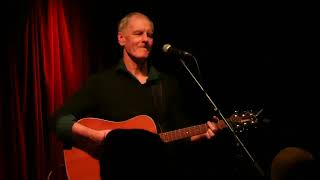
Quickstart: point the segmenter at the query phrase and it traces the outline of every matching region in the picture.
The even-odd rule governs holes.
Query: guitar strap
[[[152,90],[153,102],[155,109],[157,118],[156,118],[158,121],[156,121],[158,129],[158,132],[161,132],[161,128],[159,122],[164,120],[165,108],[165,98],[164,94],[163,83],[161,79],[160,78],[159,82],[156,82],[155,85],[152,86]]]

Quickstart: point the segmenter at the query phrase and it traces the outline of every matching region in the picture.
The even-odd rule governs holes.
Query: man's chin
[[[145,61],[149,56],[149,54],[143,54],[145,55],[136,56],[136,59],[140,61]]]
[[[142,56],[144,57],[135,57],[134,60],[137,64],[142,64],[146,62],[148,57],[146,56]]]
[[[134,59],[137,63],[141,62],[140,63],[147,61],[146,60],[149,56],[149,51],[148,53],[144,52],[142,53],[140,53],[132,54],[131,58]]]

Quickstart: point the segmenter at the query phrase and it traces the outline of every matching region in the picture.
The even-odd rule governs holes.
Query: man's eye
[[[142,35],[144,33],[142,32],[138,32],[134,33],[134,35]]]

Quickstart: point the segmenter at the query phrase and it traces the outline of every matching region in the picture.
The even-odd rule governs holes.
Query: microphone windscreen
[[[165,44],[166,45],[163,45],[162,49],[166,54],[168,52],[171,46],[170,44]]]

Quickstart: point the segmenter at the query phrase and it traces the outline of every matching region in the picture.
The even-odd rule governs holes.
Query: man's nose
[[[143,41],[147,41],[148,40],[148,36],[147,33],[143,33],[142,38]]]

